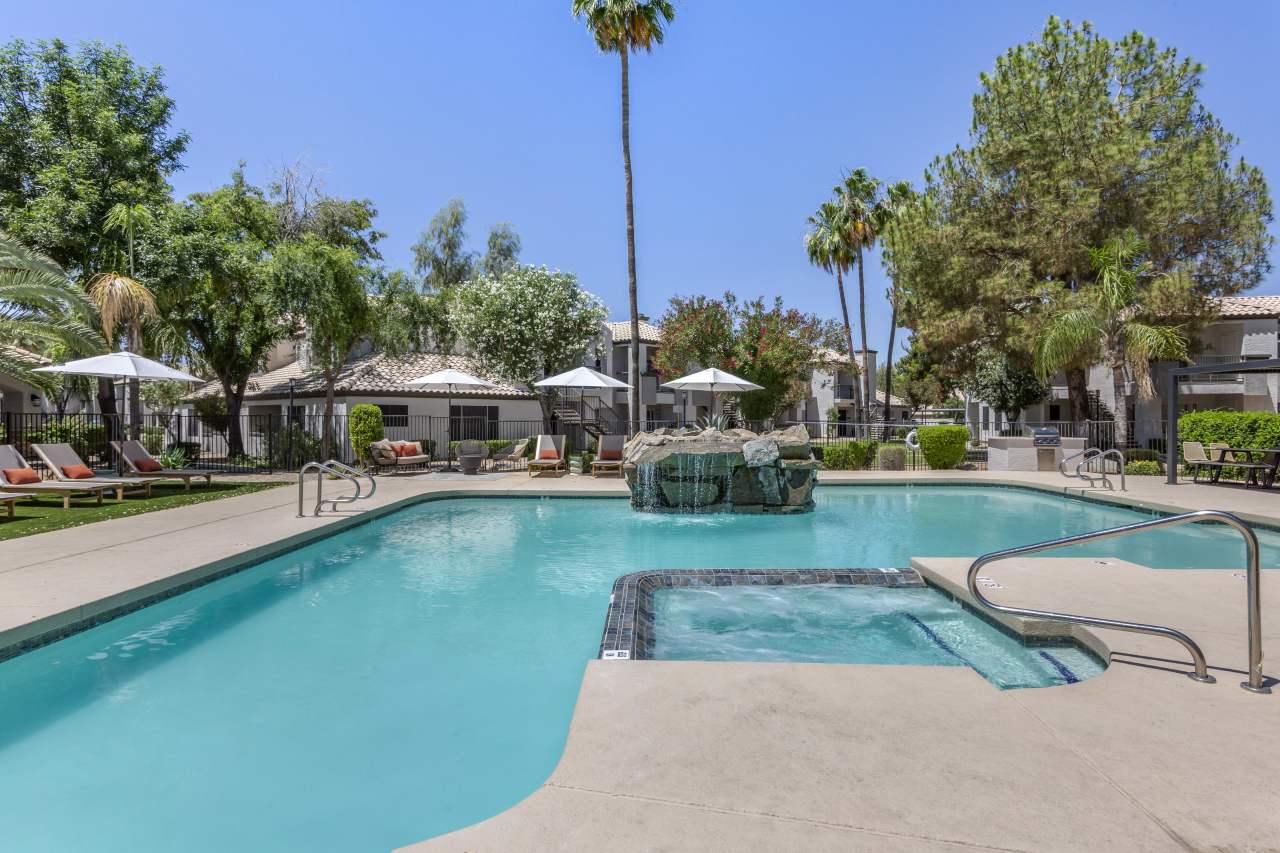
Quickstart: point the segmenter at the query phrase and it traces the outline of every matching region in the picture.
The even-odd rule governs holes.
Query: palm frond
[[[1041,379],[1046,379],[1058,370],[1094,358],[1099,350],[1103,334],[1103,329],[1097,314],[1089,309],[1078,308],[1063,312],[1050,320],[1043,330],[1036,344],[1034,355],[1034,368]]]
[[[155,315],[157,310],[154,297],[150,290],[136,280],[115,272],[97,274],[89,283],[87,291],[99,314],[104,336],[109,340],[114,338],[117,327],[125,323],[139,323]]]
[[[1137,386],[1140,396],[1149,399],[1155,396],[1155,390],[1150,371],[1150,361],[1155,360],[1188,360],[1186,335],[1182,327],[1155,326],[1129,320],[1121,331],[1126,362]]]

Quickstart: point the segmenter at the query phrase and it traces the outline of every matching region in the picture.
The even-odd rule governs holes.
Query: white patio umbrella
[[[126,350],[82,359],[57,365],[35,368],[33,372],[55,373],[109,378],[115,380],[137,379],[141,381],[177,381],[193,383],[204,381],[197,377]],[[131,424],[131,434],[138,429],[139,425]]]
[[[494,388],[493,383],[458,370],[447,368],[403,383],[408,386],[434,390],[447,390],[449,394],[448,400],[447,419],[446,464],[445,471],[453,471],[450,447],[452,439],[452,397],[458,387],[469,388]]]
[[[709,391],[713,398],[713,411],[717,402],[716,394],[723,391],[736,392],[763,390],[763,387],[717,368],[710,368],[664,383],[662,387],[688,391]]]
[[[583,414],[582,391],[586,389],[627,389],[632,387],[628,384],[584,366],[580,366],[569,371],[533,383],[536,388],[575,388],[579,390],[580,409],[579,414],[581,421]]]

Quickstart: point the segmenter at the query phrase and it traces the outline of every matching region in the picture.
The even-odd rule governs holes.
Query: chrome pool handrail
[[[1099,448],[1093,447],[1088,447],[1061,459],[1058,466],[1059,471],[1064,477],[1080,479],[1085,479],[1080,475],[1078,466],[1075,474],[1068,473],[1066,469],[1066,465],[1073,460],[1087,454],[1097,454],[1101,452]]]
[[[1029,609],[997,604],[986,598],[978,586],[978,574],[985,566],[1000,560],[1079,544],[1124,536],[1151,529],[1207,521],[1217,521],[1235,528],[1245,540],[1247,548],[1246,583],[1248,635],[1248,681],[1240,683],[1242,687],[1255,693],[1271,693],[1262,672],[1263,663],[1260,593],[1260,550],[1256,535],[1248,523],[1231,513],[1219,510],[1199,510],[1186,513],[989,553],[979,557],[970,565],[967,575],[967,589],[978,604],[994,611],[1020,617],[1043,619],[1160,636],[1179,642],[1191,654],[1195,672],[1188,677],[1200,682],[1213,683],[1216,679],[1208,673],[1206,660],[1200,646],[1183,632],[1163,626]]]
[[[1096,451],[1094,455],[1086,458],[1077,463],[1075,476],[1090,483],[1091,489],[1100,480],[1108,491],[1113,489],[1106,468],[1106,459],[1114,456],[1118,461],[1118,471],[1121,483],[1121,491],[1127,491],[1125,475],[1125,467],[1126,461],[1123,452],[1115,447],[1102,452],[1096,448],[1090,448]],[[1093,477],[1086,473],[1080,473],[1083,467],[1097,460],[1101,460],[1101,466],[1098,477]]]
[[[363,493],[362,489],[358,480],[356,484],[357,488],[356,500],[371,498],[376,492],[377,484],[376,480],[370,472],[361,470],[335,459],[330,459],[325,464],[350,474],[354,477],[364,477],[370,482],[370,489],[367,494]]]
[[[303,509],[304,497],[305,477],[308,472],[313,470],[317,472],[316,485],[316,501],[312,516],[319,516],[324,503],[328,502],[336,508],[336,503],[346,503],[355,501],[361,491],[361,486],[356,478],[325,463],[315,461],[304,464],[299,472],[298,481],[298,518],[305,516]],[[353,495],[341,495],[334,498],[324,499],[322,491],[325,473],[346,480],[354,485],[357,493]]]

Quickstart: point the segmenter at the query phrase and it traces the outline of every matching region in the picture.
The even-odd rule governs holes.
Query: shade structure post
[[[1178,481],[1178,474],[1177,420],[1179,387],[1178,376],[1174,371],[1170,371],[1166,378],[1167,385],[1166,396],[1166,428],[1165,432],[1166,452],[1166,482],[1170,485],[1176,485]]]

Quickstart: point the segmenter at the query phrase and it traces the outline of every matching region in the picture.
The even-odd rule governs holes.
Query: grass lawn
[[[14,519],[6,518],[4,509],[0,507],[0,540],[4,540],[107,520],[246,494],[280,486],[280,483],[266,482],[236,483],[216,480],[211,484],[193,483],[191,492],[184,492],[181,483],[159,483],[153,486],[150,498],[145,497],[141,491],[127,492],[124,502],[114,500],[114,493],[105,494],[102,506],[95,505],[92,498],[73,498],[70,509],[63,510],[61,495],[44,496],[34,501],[26,500],[16,503]]]

